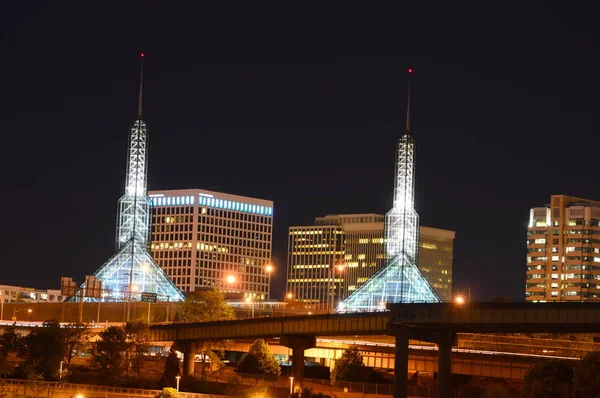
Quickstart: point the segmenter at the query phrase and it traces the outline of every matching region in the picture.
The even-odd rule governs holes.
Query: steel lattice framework
[[[149,251],[149,240],[151,229],[150,200],[147,194],[147,167],[148,163],[147,142],[147,128],[145,123],[142,119],[142,110],[143,68],[140,86],[138,116],[129,131],[129,140],[125,192],[118,202],[118,208],[116,232],[116,253],[93,275],[102,281],[104,294],[114,300],[136,300],[141,292],[149,292],[158,294],[158,299],[176,301],[181,300],[185,297],[154,260]]]
[[[410,129],[410,81],[409,81],[406,129],[403,136],[399,139],[397,144],[393,202],[393,207],[385,216],[385,235],[387,264],[377,272],[338,306],[337,311],[342,312],[384,310],[386,303],[415,302],[441,302],[440,298],[422,274],[417,265],[418,257],[418,243],[419,217],[414,207],[415,189],[415,142]]]

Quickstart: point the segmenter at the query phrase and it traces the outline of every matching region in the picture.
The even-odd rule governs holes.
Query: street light
[[[15,321],[17,320],[16,315],[19,312],[23,311],[27,311],[28,313],[32,313],[32,309],[22,309],[16,310],[16,308],[13,308],[13,315],[12,320]]]
[[[294,377],[289,377],[290,383],[290,394],[293,394],[293,389]]]
[[[454,300],[456,304],[461,305],[465,303],[465,301],[464,297],[460,296],[455,297],[455,300]]]
[[[176,384],[177,396],[179,392],[179,385],[181,377],[179,374],[177,377],[176,375]]]
[[[273,266],[271,264],[267,264],[265,268],[265,270],[269,275],[273,270]]]
[[[250,308],[251,306],[251,317],[254,318],[254,304],[253,300],[249,297],[248,296],[245,300],[249,305]]]

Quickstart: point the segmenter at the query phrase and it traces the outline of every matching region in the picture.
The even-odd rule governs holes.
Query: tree
[[[171,348],[165,362],[164,375],[165,386],[171,386],[171,387],[176,385],[176,378],[180,373],[179,363],[179,359],[177,356],[175,349]]]
[[[335,366],[331,375],[332,380],[356,381],[361,382],[365,380],[367,375],[367,370],[363,362],[363,357],[356,346],[354,345],[346,349],[345,349],[340,358],[335,361]]]
[[[188,294],[184,301],[179,306],[179,320],[182,322],[205,322],[237,319],[233,307],[229,306],[226,301],[224,292],[219,290],[215,289],[195,292]]]
[[[214,289],[189,293],[185,300],[179,305],[178,318],[179,322],[205,322],[236,319],[236,315],[234,309],[226,302],[224,291]],[[202,379],[205,380],[205,361],[207,357],[211,359],[211,363],[220,362],[220,358],[215,351],[223,351],[229,343],[226,341],[203,341],[203,345],[200,350],[202,357]]]
[[[128,343],[127,351],[128,363],[131,358],[133,358],[137,372],[138,380],[140,379],[141,363],[144,355],[148,352],[150,347],[149,342],[149,327],[148,323],[142,320],[126,322],[125,329]]]
[[[579,364],[575,377],[575,397],[588,398],[600,398],[600,352],[594,351],[586,354]]]
[[[504,295],[496,295],[492,298],[492,302],[511,302],[511,300],[508,296]]]
[[[10,374],[12,370],[10,364],[9,355],[13,354],[17,354],[22,351],[21,347],[23,343],[23,338],[16,330],[14,326],[8,326],[3,332],[0,336],[0,376],[6,376]]]
[[[535,363],[527,373],[524,378],[522,398],[565,398],[570,397],[572,386],[574,373],[573,369],[568,362],[561,360],[546,360]]]
[[[123,327],[111,326],[99,334],[99,339],[92,347],[92,361],[102,369],[107,376],[111,376],[118,375],[123,365],[123,353],[128,349],[127,336]]]
[[[279,363],[275,357],[270,351],[268,346],[263,339],[257,339],[250,347],[248,353],[244,355],[237,365],[240,373],[259,374],[265,375],[269,379],[275,380],[279,378],[281,373],[281,369]]]
[[[58,321],[53,320],[44,322],[43,327],[32,330],[28,335],[23,338],[24,343],[21,348],[21,356],[28,367],[29,373],[41,374],[45,380],[52,380],[57,379],[60,366],[60,362],[64,359],[65,349],[65,335]],[[28,377],[33,375],[29,374]]]
[[[65,356],[67,363],[70,366],[72,359],[83,351],[88,347],[90,338],[90,330],[84,323],[74,322],[67,325],[63,328],[65,339],[65,350],[66,348]]]

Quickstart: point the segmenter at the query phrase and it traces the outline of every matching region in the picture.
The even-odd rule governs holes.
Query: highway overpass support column
[[[304,355],[304,350],[316,347],[316,336],[294,335],[291,336],[282,336],[280,340],[280,344],[292,349],[292,376],[294,377],[293,382],[294,390],[302,389],[303,385],[304,367],[305,358]]]
[[[190,341],[178,341],[176,345],[178,350],[183,352],[184,356],[183,361],[183,376],[194,376],[194,368],[195,364],[194,361],[197,350],[200,342]]]
[[[452,398],[453,394],[452,385],[452,365],[451,361],[452,351],[452,347],[454,339],[454,333],[443,333],[437,338],[438,350],[438,398]]]
[[[408,393],[408,364],[409,342],[409,332],[407,328],[399,325],[395,325],[391,327],[388,326],[388,334],[395,336],[395,347],[394,370],[394,398],[406,398]]]

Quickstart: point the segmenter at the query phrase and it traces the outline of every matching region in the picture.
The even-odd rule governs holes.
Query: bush
[[[484,390],[484,398],[510,398],[511,394],[506,386],[500,383],[493,382],[487,385]]]
[[[318,392],[320,393],[315,393],[309,388],[305,388],[301,391],[297,391],[293,394],[288,397],[293,398],[331,398],[331,396]]]
[[[158,398],[177,398],[178,394],[176,388],[166,387],[158,394]]]

